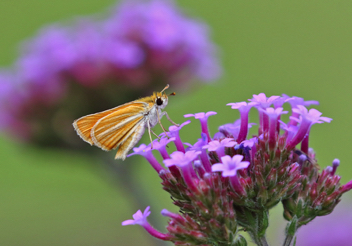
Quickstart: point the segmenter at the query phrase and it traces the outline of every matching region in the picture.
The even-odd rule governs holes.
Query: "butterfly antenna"
[[[169,88],[169,84],[168,83],[165,87],[160,93],[164,92],[165,90]]]

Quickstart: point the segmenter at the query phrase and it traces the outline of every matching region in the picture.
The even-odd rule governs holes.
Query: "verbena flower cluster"
[[[186,86],[192,80],[210,81],[218,77],[220,71],[214,44],[210,40],[207,26],[201,22],[186,16],[170,1],[152,0],[150,1],[126,1],[117,6],[109,15],[103,18],[89,17],[79,19],[70,26],[56,24],[44,27],[37,36],[24,43],[17,61],[12,67],[0,71],[0,129],[10,131],[18,137],[32,140],[57,143],[58,139],[53,134],[63,138],[70,134],[76,139],[69,122],[82,115],[108,109],[129,101],[137,99],[140,95],[146,95],[155,90],[161,90],[167,83],[173,87]],[[68,125],[67,129],[62,127]]]
[[[179,126],[171,126],[168,133],[163,135],[161,139],[153,141],[153,147],[143,144],[135,148],[131,155],[143,155],[162,179],[163,189],[171,195],[173,202],[179,209],[179,214],[163,210],[161,214],[169,218],[167,233],[162,233],[153,228],[146,220],[150,213],[148,206],[143,213],[139,211],[133,215],[133,220],[124,221],[122,225],[138,224],[145,228],[151,235],[159,239],[171,241],[178,245],[246,245],[246,239],[239,234],[239,230],[246,230],[257,245],[268,245],[265,234],[268,224],[268,211],[280,202],[284,206],[284,217],[288,222],[284,245],[288,246],[292,244],[297,229],[317,217],[331,213],[344,193],[352,188],[352,180],[344,185],[340,185],[340,177],[335,173],[340,162],[336,158],[329,167],[320,170],[313,149],[309,147],[310,128],[315,124],[332,121],[314,108],[307,110],[306,106],[319,103],[315,101],[305,101],[300,97],[278,96],[267,97],[262,93],[254,96],[247,102],[231,103],[227,104],[240,112],[240,120],[220,126],[219,131],[212,136],[208,131],[207,118],[217,113],[211,112],[184,115],[199,120],[201,125],[200,138],[194,145],[183,143],[178,132],[191,121],[187,121]],[[251,108],[257,108],[259,115],[258,133],[248,138],[248,130],[255,124],[249,123],[248,115]],[[290,113],[282,108],[284,103],[290,104],[291,108],[289,122],[281,122],[281,115]],[[169,154],[164,146],[171,142],[175,144],[177,151]],[[159,152],[166,167],[157,161],[154,155],[155,149]]]

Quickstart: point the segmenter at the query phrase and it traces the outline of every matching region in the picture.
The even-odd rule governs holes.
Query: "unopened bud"
[[[338,159],[334,159],[332,163],[332,165],[333,169],[331,173],[330,173],[332,176],[335,175],[337,169],[340,164],[340,160]]]
[[[302,166],[307,159],[308,159],[306,155],[305,154],[301,154],[298,159],[298,163]]]
[[[312,201],[314,201],[317,197],[318,196],[317,191],[317,185],[318,184],[314,183],[311,188],[310,193],[311,202]]]

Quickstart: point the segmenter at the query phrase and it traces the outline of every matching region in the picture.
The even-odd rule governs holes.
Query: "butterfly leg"
[[[178,124],[171,120],[171,119],[167,113],[167,111],[166,113],[164,110],[163,115],[166,115],[167,118],[173,125],[178,126],[180,125]]]
[[[150,137],[151,145],[151,149],[153,149],[153,143],[151,133],[152,132],[155,134],[151,129],[149,121],[147,122],[149,137]]]
[[[151,128],[151,133],[152,133],[160,140],[161,139]]]
[[[168,137],[167,131],[162,124],[160,118],[161,120],[161,117],[167,112],[162,112],[162,113],[159,117],[159,112],[157,111],[156,110],[157,114],[158,122],[160,125],[166,136],[167,137],[169,138],[169,135]]]

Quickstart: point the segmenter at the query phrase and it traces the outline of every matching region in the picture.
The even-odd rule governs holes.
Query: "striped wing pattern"
[[[144,124],[137,124],[133,130],[131,130],[129,135],[128,138],[125,139],[119,147],[119,148],[115,156],[115,159],[123,159],[123,161],[126,157],[126,154],[137,144],[143,135],[145,130],[145,128]]]
[[[98,113],[85,116],[75,121],[73,124],[79,136],[85,141],[93,145],[93,144],[107,151],[112,149],[119,148],[115,157],[115,159],[125,159],[127,152],[139,141],[143,134],[145,129],[145,123],[144,114],[148,112],[148,108],[149,104],[144,102],[134,102],[136,101],[108,110]]]
[[[132,133],[136,126],[143,122],[143,113],[138,115],[128,116],[126,118],[122,117],[112,116],[108,115],[97,122],[92,129],[91,133],[92,139],[95,145],[105,150],[110,150],[114,149],[124,142]]]
[[[79,136],[85,141],[92,145],[93,145],[93,142],[91,136],[91,130],[94,126],[98,120],[107,115],[112,113],[111,110],[107,110],[102,112],[85,116],[75,120],[73,124],[74,128]]]

